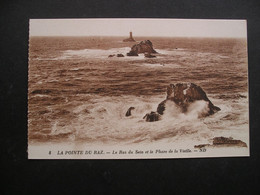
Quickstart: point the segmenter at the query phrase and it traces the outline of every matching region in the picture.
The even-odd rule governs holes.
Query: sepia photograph
[[[249,156],[249,113],[247,31],[247,20],[167,19],[125,19],[103,18],[99,19],[30,19],[29,34],[28,75],[28,159],[131,159],[188,158],[227,157]]]

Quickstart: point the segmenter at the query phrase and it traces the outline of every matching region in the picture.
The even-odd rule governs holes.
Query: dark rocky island
[[[144,40],[146,41],[141,41],[141,42],[132,46],[130,52],[127,53],[127,56],[138,56],[138,54],[143,53],[148,53],[145,55],[150,56],[151,56],[150,54],[158,53],[153,49],[153,45],[151,41],[149,40]]]
[[[143,53],[145,58],[156,58],[156,56],[155,55],[151,55],[157,53],[153,48],[153,45],[151,41],[149,40],[144,40],[146,41],[141,41],[141,42],[132,46],[130,51],[125,55],[130,56],[139,56],[137,55]],[[124,55],[122,54],[112,54],[108,56],[109,58],[114,57],[124,57]],[[130,31],[130,36],[129,40],[133,39],[132,38],[132,35]]]
[[[123,40],[123,42],[135,42],[135,41],[132,35],[132,32],[130,32],[129,38]]]

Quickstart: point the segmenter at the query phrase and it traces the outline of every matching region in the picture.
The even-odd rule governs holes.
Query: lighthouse
[[[129,37],[129,38],[123,40],[123,42],[135,42],[135,41],[133,37],[132,32],[130,30]]]
[[[133,39],[132,34],[132,32],[130,32],[130,39]]]

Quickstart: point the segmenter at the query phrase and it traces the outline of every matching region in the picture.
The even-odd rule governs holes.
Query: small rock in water
[[[117,54],[117,57],[124,57],[124,55],[122,54]]]
[[[135,110],[135,107],[130,107],[127,111],[125,115],[126,117],[131,116],[131,112],[134,108]]]
[[[160,120],[161,118],[160,114],[158,112],[154,112],[152,111],[151,113],[147,113],[143,118],[144,120],[145,118],[147,122],[152,122]]]

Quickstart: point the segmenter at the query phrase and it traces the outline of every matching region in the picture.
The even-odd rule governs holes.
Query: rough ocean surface
[[[122,37],[31,37],[29,51],[29,80],[28,103],[28,134],[29,144],[40,143],[95,143],[111,145],[116,144],[126,145],[136,143],[176,143],[187,140],[195,144],[207,143],[216,136],[232,137],[243,141],[248,144],[249,140],[248,97],[247,60],[247,47],[245,39],[174,38],[167,38],[149,37],[158,53],[156,58],[150,59],[144,58],[143,54],[131,57],[126,55],[133,43],[122,42]],[[145,114],[156,110],[158,104],[166,98],[166,87],[170,84],[181,83],[190,82],[202,87],[213,104],[221,108],[219,112],[204,118],[197,117],[205,105],[205,101],[197,101],[189,109],[187,113],[180,112],[172,106],[167,106],[161,121],[153,122],[147,122],[142,118]],[[136,107],[129,118],[124,115],[130,106]],[[109,57],[107,56],[120,53],[126,57]],[[137,42],[148,38],[136,37]]]

